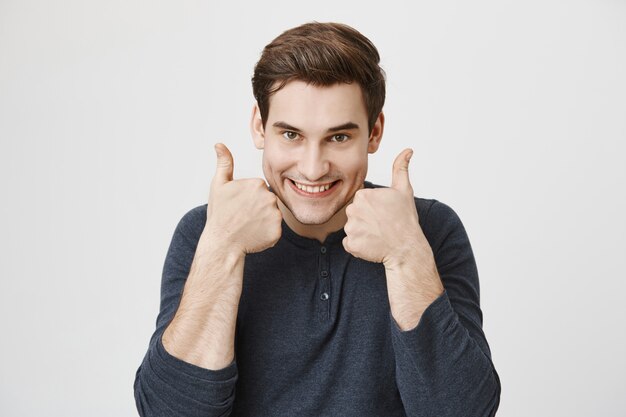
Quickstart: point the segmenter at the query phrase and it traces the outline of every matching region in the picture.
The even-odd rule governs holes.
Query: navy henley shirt
[[[165,261],[162,278],[160,310],[147,352],[136,374],[134,389],[137,409],[143,417],[164,416],[256,416],[400,416],[425,417],[494,416],[500,401],[500,383],[482,327],[482,314],[479,301],[479,279],[474,257],[467,234],[457,214],[448,206],[436,200],[414,198],[420,224],[433,252],[445,290],[424,312],[417,327],[403,332],[391,316],[383,265],[359,259],[346,252],[342,245],[344,229],[329,234],[324,243],[298,235],[282,221],[282,236],[274,247],[245,257],[243,284],[236,325],[235,358],[231,364],[221,370],[208,370],[183,361],[169,354],[163,346],[161,336],[176,312],[202,230],[206,222],[206,204],[192,209],[183,216],[174,233]],[[382,187],[365,180],[365,188]]]

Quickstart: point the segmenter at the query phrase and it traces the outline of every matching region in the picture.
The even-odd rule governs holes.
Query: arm
[[[162,336],[162,343],[166,351],[186,362],[211,370],[220,370],[231,364],[234,359],[234,344],[236,321],[239,301],[242,289],[244,255],[211,243],[218,241],[202,233],[177,312]]]
[[[141,416],[229,416],[234,398],[234,389],[238,374],[234,354],[234,331],[243,273],[244,258],[218,246],[203,229],[206,221],[206,205],[189,211],[179,223],[175,231],[166,257],[161,284],[161,304],[156,329],[151,339],[148,350],[136,374],[134,389],[137,408]]]
[[[278,207],[278,197],[269,190],[265,181],[259,178],[233,180],[234,161],[231,152],[224,144],[219,143],[214,146],[217,156],[216,173],[212,181],[207,205],[198,207],[185,215],[175,231],[167,256],[163,272],[161,306],[156,329],[151,339],[149,349],[136,375],[134,387],[137,408],[141,416],[229,416],[233,405],[235,385],[238,374],[234,351],[235,327],[242,287],[245,254],[259,252],[275,245],[282,233],[282,215]]]
[[[371,262],[383,262],[385,269],[390,310],[389,315],[396,367],[396,382],[407,415],[411,417],[493,416],[498,408],[500,396],[500,381],[491,360],[488,344],[482,330],[482,313],[480,309],[478,273],[469,240],[461,221],[451,208],[439,202],[415,199],[409,176],[409,162],[413,151],[409,148],[402,151],[394,160],[391,187],[377,187],[357,190],[351,204],[346,206],[347,221],[344,227],[346,235],[342,243],[348,253]]]
[[[423,229],[434,254],[437,270],[444,287],[444,292],[437,296],[437,286],[433,283],[432,290],[416,297],[415,308],[397,308],[389,314],[396,361],[396,381],[408,416],[494,416],[499,404],[500,392],[500,381],[491,359],[489,347],[482,329],[482,314],[479,303],[479,281],[475,260],[467,234],[459,218],[451,208],[440,202],[434,202],[425,217]],[[408,262],[407,268],[395,270],[395,274],[409,274],[415,273]],[[396,281],[400,278],[410,283],[411,276],[396,277]],[[395,302],[396,305],[407,306],[406,302]]]

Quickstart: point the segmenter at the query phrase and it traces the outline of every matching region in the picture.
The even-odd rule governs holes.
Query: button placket
[[[323,322],[330,318],[330,295],[331,297],[330,288],[330,278],[329,267],[328,250],[326,246],[322,245],[320,248],[319,263],[319,272],[318,279],[320,280],[319,284],[319,308],[320,318]]]

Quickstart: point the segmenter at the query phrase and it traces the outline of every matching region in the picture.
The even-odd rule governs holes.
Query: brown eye
[[[287,131],[283,133],[283,137],[286,139],[291,141],[296,139],[298,136],[297,132]]]
[[[349,136],[345,134],[337,134],[332,136],[332,140],[336,142],[342,143],[347,141],[349,138]]]

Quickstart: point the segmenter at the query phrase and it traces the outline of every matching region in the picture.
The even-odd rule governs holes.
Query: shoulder
[[[180,219],[176,228],[176,232],[191,237],[199,237],[206,223],[207,209],[208,204],[205,204],[194,207],[188,210]]]

